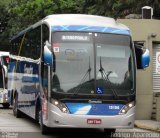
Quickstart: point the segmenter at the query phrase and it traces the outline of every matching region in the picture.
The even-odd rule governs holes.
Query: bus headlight
[[[65,104],[60,102],[60,101],[53,99],[52,98],[51,103],[57,107],[64,113],[69,113],[69,111],[67,107],[66,108]]]
[[[125,114],[129,111],[127,110],[129,110],[133,107],[135,106],[135,101],[131,102],[123,106],[123,107],[120,111],[119,113],[120,115]]]

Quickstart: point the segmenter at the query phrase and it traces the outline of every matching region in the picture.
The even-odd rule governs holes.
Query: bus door
[[[5,86],[4,81],[4,77],[5,76],[4,72],[5,74],[3,66],[1,59],[0,61],[0,88],[2,89],[6,88],[3,86]]]
[[[0,61],[0,103],[3,103],[4,87],[5,89],[4,78],[4,71],[3,66],[1,60]]]
[[[48,119],[48,99],[50,91],[50,65],[46,64],[47,63],[42,62],[42,69],[41,67],[42,71],[42,90],[43,88],[41,95],[41,109],[42,113],[43,117],[42,115],[44,121]]]

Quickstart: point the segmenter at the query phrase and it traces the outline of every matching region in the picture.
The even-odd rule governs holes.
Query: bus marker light
[[[48,107],[47,100],[44,100],[42,106],[42,110],[44,117],[45,120],[49,119],[48,118]]]

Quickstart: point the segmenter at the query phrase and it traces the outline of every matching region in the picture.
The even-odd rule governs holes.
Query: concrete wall
[[[136,119],[151,119],[152,107],[153,98],[152,85],[152,53],[153,43],[160,43],[160,20],[140,19],[119,19],[118,22],[122,23],[128,26],[130,29],[132,33],[133,39],[133,41],[144,41],[145,47],[149,49],[151,58],[150,66],[145,70],[137,70],[137,102]],[[151,35],[152,33],[156,34],[156,37],[151,37]]]

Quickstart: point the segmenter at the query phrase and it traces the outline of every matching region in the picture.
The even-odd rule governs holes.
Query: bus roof
[[[50,15],[45,17],[45,18],[34,24],[30,26],[16,35],[12,37],[11,41],[16,38],[22,35],[26,32],[32,29],[33,28],[35,28],[43,23],[45,23],[49,25],[50,27],[59,26],[77,26],[89,26],[94,27],[92,26],[101,27],[105,27],[104,29],[108,27],[114,28],[127,31],[129,32],[128,34],[130,34],[129,30],[130,29],[126,26],[122,24],[118,23],[112,18],[100,16],[95,15],[79,14],[53,14],[55,15]]]
[[[50,15],[44,18],[43,21],[46,22],[52,26],[69,25],[79,25],[92,26],[111,27],[119,29],[124,29],[128,30],[130,29],[126,26],[122,24],[118,23],[112,18],[100,16],[94,15],[78,14],[56,14],[54,15]]]
[[[0,56],[9,56],[9,52],[0,51]]]

